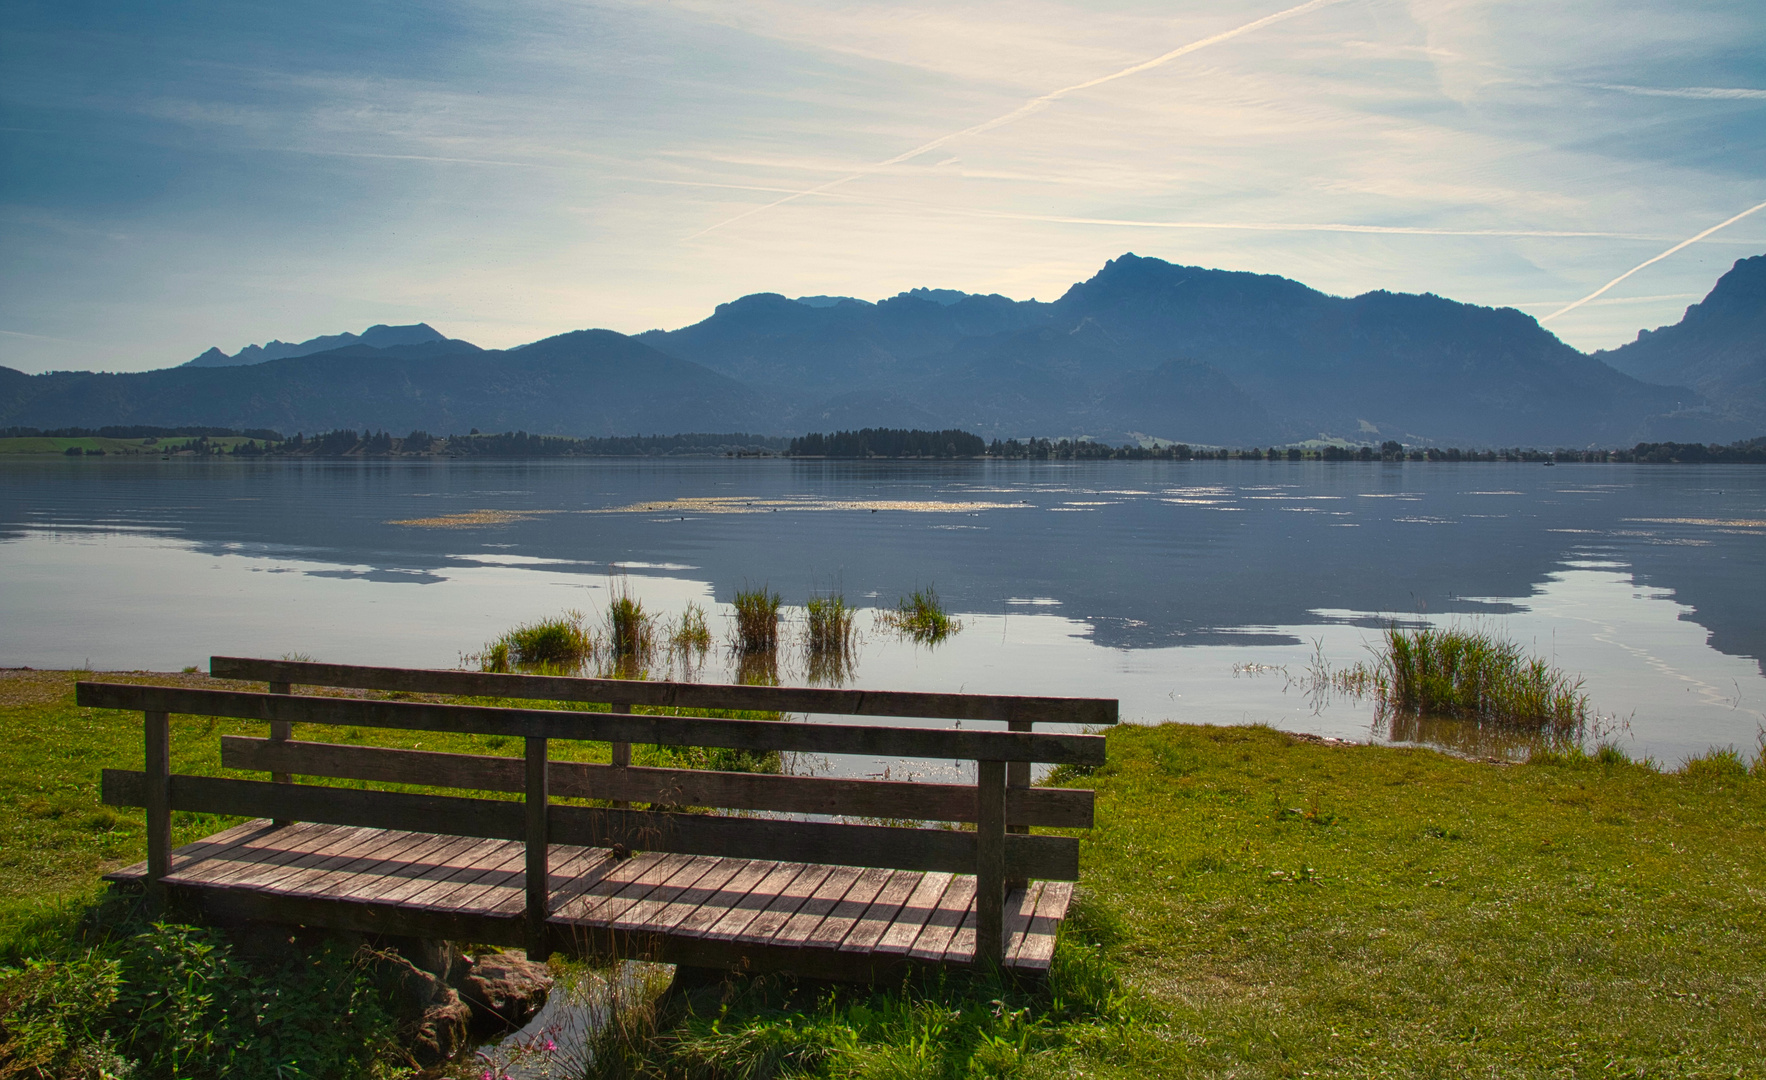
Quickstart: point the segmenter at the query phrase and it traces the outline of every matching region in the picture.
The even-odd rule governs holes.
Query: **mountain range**
[[[701,323],[631,336],[586,329],[506,350],[484,350],[420,324],[247,348],[230,356],[215,348],[177,368],[128,374],[58,372],[33,376],[0,367],[0,426],[211,425],[313,431],[342,427],[449,431],[518,429],[574,436],[740,430],[769,434],[875,426],[967,429],[987,437],[1068,436],[1246,446],[1322,439],[1464,446],[1618,446],[1644,440],[1729,441],[1766,431],[1766,256],[1740,260],[1678,324],[1645,332],[1621,348],[1587,356],[1516,310],[1478,307],[1435,296],[1376,291],[1349,298],[1328,295],[1283,277],[1189,267],[1126,253],[1048,303],[940,289],[916,289],[876,303],[846,297],[755,294],[721,305]]]
[[[252,343],[230,356],[215,346],[180,366],[187,367],[220,367],[253,365],[271,360],[315,354],[359,344],[377,348],[445,342],[450,340],[424,322],[410,325],[394,326],[379,324],[370,327],[359,335],[347,332],[335,335],[318,336],[299,343],[291,343],[273,339],[260,346]]]

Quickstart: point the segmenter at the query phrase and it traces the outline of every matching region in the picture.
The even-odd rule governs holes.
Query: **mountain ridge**
[[[195,364],[129,375],[59,372],[35,377],[0,368],[0,425],[52,427],[148,422],[318,430],[325,427],[518,428],[573,437],[691,430],[747,430],[766,434],[863,427],[963,428],[988,437],[1144,438],[1204,445],[1253,445],[1327,439],[1447,446],[1623,446],[1642,441],[1731,442],[1766,427],[1766,256],[1741,260],[1678,325],[1641,333],[1637,342],[1593,357],[1575,350],[1520,311],[1384,290],[1335,297],[1283,276],[1185,266],[1129,252],[1048,302],[921,287],[872,303],[848,297],[752,294],[721,304],[699,323],[627,337],[610,330],[579,330],[504,350],[483,350],[420,324],[371,327],[351,343],[307,354],[217,367]],[[388,345],[388,336],[406,332],[422,340]]]

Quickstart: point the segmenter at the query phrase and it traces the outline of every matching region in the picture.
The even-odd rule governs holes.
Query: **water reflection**
[[[1766,470],[1718,467],[1194,463],[476,462],[0,463],[0,569],[9,615],[0,625],[0,663],[177,669],[214,653],[306,653],[322,659],[449,667],[515,625],[569,610],[604,611],[621,578],[663,628],[698,603],[715,642],[696,654],[669,650],[621,675],[1117,697],[1131,721],[1256,722],[1350,738],[1407,736],[1376,727],[1371,703],[1337,700],[1320,707],[1278,680],[1234,678],[1235,663],[1305,670],[1318,643],[1333,666],[1365,661],[1370,640],[1397,615],[1415,626],[1482,620],[1587,681],[1597,712],[1631,721],[1632,750],[1672,761],[1713,744],[1751,747],[1766,699]],[[860,625],[930,581],[965,628],[932,650],[875,630],[843,656],[814,658],[791,637],[769,660],[730,655],[730,602],[744,581],[772,581],[784,595],[789,626],[801,628],[806,600],[835,579],[861,600]],[[393,524],[483,511],[504,515],[455,529]],[[711,512],[750,502],[769,506],[766,513]],[[1429,729],[1437,741],[1478,739]]]

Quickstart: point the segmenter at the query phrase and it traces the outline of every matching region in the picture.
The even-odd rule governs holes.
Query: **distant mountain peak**
[[[835,307],[843,303],[852,303],[867,306],[873,306],[871,302],[852,297],[831,295],[799,296],[794,302],[813,308],[828,308]]]
[[[274,360],[307,355],[360,344],[376,348],[444,342],[451,340],[426,323],[398,325],[377,324],[366,329],[361,334],[345,333],[315,337],[299,343],[291,343],[272,339],[261,346],[254,344],[248,345],[235,354],[229,355],[214,347],[181,366],[188,367],[222,367],[254,365]]]
[[[917,299],[928,300],[946,307],[954,306],[973,294],[958,290],[917,287],[898,294],[898,297],[909,297]]]

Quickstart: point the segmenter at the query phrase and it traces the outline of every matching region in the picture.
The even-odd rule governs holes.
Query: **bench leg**
[[[1005,808],[1006,762],[978,761],[977,798],[976,941],[975,962],[978,967],[999,969],[1004,959],[1005,839]]]
[[[548,924],[549,913],[548,748],[546,738],[529,737],[525,739],[525,876],[526,896],[525,919],[525,942],[528,959],[541,963],[549,957]]]

